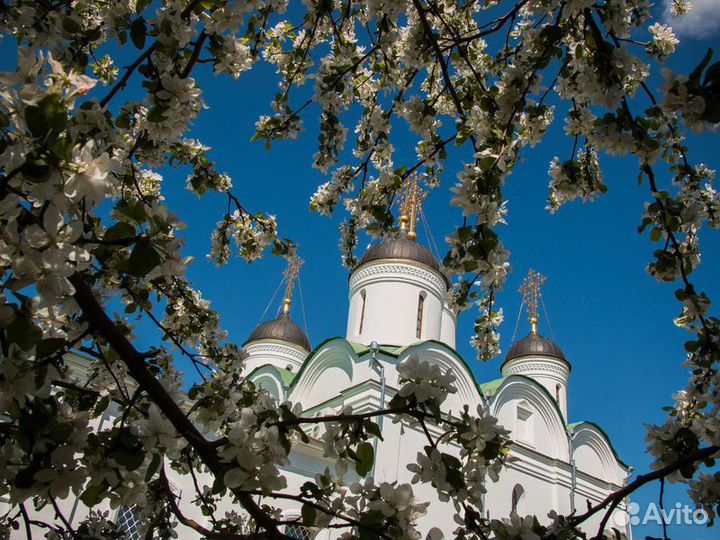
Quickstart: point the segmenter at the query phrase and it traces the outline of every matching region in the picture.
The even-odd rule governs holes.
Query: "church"
[[[306,334],[290,317],[290,294],[286,294],[283,311],[278,318],[260,324],[251,334],[245,344],[250,379],[282,401],[301,402],[305,416],[331,414],[350,404],[356,414],[382,409],[398,389],[397,366],[412,354],[455,373],[457,391],[443,403],[447,411],[459,411],[466,403],[473,411],[482,403],[511,434],[511,461],[495,483],[487,479],[484,512],[491,519],[507,518],[513,511],[521,516],[532,514],[542,520],[552,510],[562,514],[581,513],[625,485],[633,470],[620,460],[603,428],[590,421],[570,421],[568,395],[571,364],[558,344],[537,332],[538,274],[530,274],[529,293],[530,333],[512,345],[505,356],[498,379],[477,382],[468,364],[455,350],[457,317],[446,301],[449,284],[435,256],[415,239],[414,231],[402,229],[397,237],[385,239],[370,247],[349,275],[349,304],[345,337],[328,338],[313,348]],[[412,474],[406,467],[427,442],[419,428],[387,421],[381,424],[383,440],[378,442],[374,475],[376,482],[410,482]],[[294,447],[290,466],[285,471],[290,492],[332,463],[322,456],[322,444],[311,442]],[[432,502],[420,526],[440,528],[447,535],[454,529],[452,505],[438,501],[433,489],[427,485],[414,485],[417,499]],[[622,503],[608,522],[623,538],[632,539],[631,529],[624,516],[626,505]],[[298,538],[334,539],[332,531],[310,531],[298,525],[288,525],[288,532]],[[594,536],[600,523],[601,513],[587,521],[582,529]],[[299,509],[287,506],[286,516],[299,516]]]
[[[531,513],[543,521],[552,509],[560,514],[581,513],[627,483],[632,469],[620,460],[606,432],[592,421],[573,421],[567,395],[572,365],[558,344],[537,331],[537,307],[541,277],[533,273],[525,280],[524,299],[531,320],[531,332],[510,346],[495,380],[477,381],[468,364],[455,350],[457,315],[447,301],[450,284],[433,252],[416,240],[413,217],[402,216],[399,234],[374,243],[350,272],[348,287],[349,306],[344,337],[330,337],[313,347],[304,331],[291,318],[291,296],[299,265],[293,261],[285,275],[286,288],[281,315],[257,326],[244,343],[246,376],[278,400],[302,404],[304,416],[335,414],[350,404],[356,414],[384,409],[399,388],[397,366],[412,354],[455,374],[457,391],[442,404],[445,412],[460,411],[467,404],[472,412],[481,404],[511,433],[511,460],[496,482],[486,479],[483,513],[491,519],[507,518],[513,512],[522,517]],[[406,468],[427,442],[419,427],[380,417],[378,423],[384,438],[375,442],[375,464],[370,474],[376,482],[410,483],[413,473]],[[316,425],[307,443],[294,444],[289,465],[282,468],[289,493],[297,493],[304,482],[334,465],[332,459],[323,456],[322,425]],[[440,501],[431,485],[414,484],[415,499],[431,503],[419,526],[422,533],[436,526],[449,538],[456,527],[452,504]],[[298,502],[280,500],[287,535],[302,540],[333,540],[341,534],[338,529],[315,530],[291,522],[301,514]],[[122,527],[127,540],[143,539],[142,527],[131,507],[117,510],[106,508]],[[607,524],[609,538],[633,538],[626,514],[626,503],[621,503]],[[191,477],[172,474],[171,486],[180,499],[193,500],[194,488]],[[73,495],[60,502],[72,522],[82,519],[89,510]],[[187,504],[187,516],[206,527],[207,520],[193,504]],[[581,527],[594,537],[602,516],[599,512]],[[178,524],[179,539],[200,538],[196,531]],[[86,360],[75,355],[65,360],[80,374]]]

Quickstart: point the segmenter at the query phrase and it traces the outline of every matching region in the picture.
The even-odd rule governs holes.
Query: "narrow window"
[[[560,400],[560,390],[561,388],[559,384],[556,384],[555,391],[555,398],[557,403],[559,404]]]
[[[418,300],[417,316],[416,327],[416,337],[421,339],[422,331],[423,320],[424,300],[425,298],[423,294],[420,294]]]
[[[359,335],[363,333],[364,320],[366,300],[366,293],[364,289],[360,294],[361,294],[361,309],[359,327],[358,333]]]
[[[296,524],[287,524],[285,528],[284,532],[286,536],[295,540],[313,540],[317,533],[311,529],[302,525]]]
[[[524,497],[524,491],[523,487],[518,483],[513,489],[512,493],[511,504],[511,512],[516,513],[517,515],[519,508],[521,511],[522,507],[521,503]]]
[[[118,511],[116,518],[116,523],[123,532],[124,534],[123,538],[126,540],[140,540],[143,536],[143,531],[139,520],[134,510],[126,506],[121,506]]]

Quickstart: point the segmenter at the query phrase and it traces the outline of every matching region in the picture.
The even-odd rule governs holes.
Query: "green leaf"
[[[85,505],[89,507],[92,507],[99,503],[103,494],[106,490],[105,485],[92,485],[83,491],[80,498]]]
[[[21,489],[28,489],[32,486],[34,479],[34,475],[37,471],[36,467],[32,465],[19,471],[16,476],[15,481],[16,486]]]
[[[372,468],[374,461],[374,452],[373,445],[368,442],[364,442],[357,446],[356,455],[357,455],[356,470],[359,475],[364,477],[369,473]]]
[[[58,133],[64,129],[67,123],[68,117],[66,109],[61,97],[57,94],[49,94],[42,99],[37,105],[31,105],[26,107],[24,115],[27,126],[31,134],[37,138],[43,138],[52,133]]]
[[[112,226],[113,227],[108,228],[103,237],[104,240],[110,240],[112,241],[125,239],[135,237],[135,227],[127,222],[119,222]]]
[[[148,482],[150,481],[159,468],[161,460],[160,453],[154,453],[150,464],[148,467],[145,477],[145,481]]]
[[[23,317],[16,317],[7,327],[7,331],[10,341],[15,343],[23,350],[31,350],[42,337],[42,332],[30,319]]]
[[[66,442],[69,438],[73,431],[73,424],[63,423],[52,420],[48,426],[48,432],[53,441],[59,444]]]
[[[699,84],[700,78],[702,73],[709,63],[713,55],[713,51],[710,47],[703,59],[693,71],[689,76],[689,80],[694,83]]]
[[[137,0],[135,10],[137,14],[139,14],[151,4],[152,0]]]
[[[133,43],[138,49],[143,49],[145,46],[145,44],[147,33],[145,21],[143,17],[139,17],[133,21],[130,27],[130,36]]]
[[[36,346],[36,358],[46,358],[51,356],[55,353],[61,350],[64,346],[66,342],[63,338],[49,338],[48,339],[44,339],[38,342]]]
[[[128,266],[127,273],[137,277],[143,277],[150,273],[152,270],[162,262],[160,257],[147,239],[142,238],[135,244],[128,260]]]
[[[710,86],[720,81],[720,62],[716,62],[709,67],[706,72],[705,75],[703,86],[706,87]]]
[[[104,412],[107,408],[110,402],[110,396],[105,394],[98,402],[95,406],[94,411],[94,415],[97,416]]]
[[[659,228],[653,228],[650,233],[650,237],[653,242],[655,242],[659,241],[662,235],[662,230]]]
[[[378,424],[370,420],[365,420],[363,424],[364,427],[367,432],[382,440],[383,440],[382,434],[380,428]]]
[[[70,33],[79,33],[82,29],[81,25],[73,17],[67,16],[62,20],[62,26],[64,30]]]
[[[133,471],[142,465],[145,455],[139,448],[133,449],[128,449],[121,447],[114,449],[113,457],[118,464],[124,467],[129,471]]]
[[[139,223],[143,223],[147,216],[144,205],[141,201],[138,200],[127,203],[122,201],[116,206],[116,210],[133,221]]]
[[[31,181],[39,183],[47,181],[51,177],[52,170],[43,159],[33,160],[29,158],[22,166],[21,169],[24,177]]]
[[[316,509],[306,504],[304,504],[301,509],[301,515],[304,526],[312,526],[315,524],[316,514]]]
[[[166,110],[164,107],[154,106],[148,113],[147,117],[148,121],[155,123],[159,123],[163,122],[166,118],[164,114]]]

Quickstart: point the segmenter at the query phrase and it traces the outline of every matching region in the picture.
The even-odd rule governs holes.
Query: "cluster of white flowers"
[[[194,79],[190,77],[183,77],[168,73],[161,76],[158,81],[159,89],[154,93],[149,95],[149,102],[147,107],[143,107],[140,112],[142,116],[141,124],[147,132],[149,138],[157,143],[171,144],[177,141],[186,131],[189,125],[204,106],[201,96],[202,92]]]
[[[94,64],[92,64],[94,76],[105,84],[108,85],[114,82],[119,72],[119,68],[115,66],[111,57],[106,53],[102,58],[98,59]]]
[[[480,312],[474,323],[474,332],[470,341],[471,346],[477,351],[478,358],[486,360],[497,356],[501,353],[500,344],[500,335],[498,330],[504,319],[503,308],[493,309],[489,301],[489,297],[485,296],[477,302]]]
[[[662,87],[663,95],[662,107],[664,112],[669,115],[680,113],[686,125],[691,129],[697,132],[701,132],[710,128],[711,124],[705,120],[704,115],[707,105],[703,96],[693,91],[691,86],[687,77],[682,75],[677,75],[667,68],[662,71],[665,80]]]
[[[229,488],[239,488],[245,490],[260,489],[266,491],[278,490],[286,487],[286,480],[279,472],[278,465],[285,465],[289,464],[286,451],[280,441],[278,427],[268,426],[260,422],[257,415],[262,411],[255,407],[251,408],[245,407],[239,413],[239,420],[229,424],[227,434],[228,443],[220,449],[220,458],[233,466],[224,475],[223,482]]]
[[[490,525],[493,532],[498,540],[541,540],[544,531],[538,522],[535,516],[529,515],[522,517],[513,512],[509,518],[503,518],[501,521],[497,520],[493,520]]]
[[[216,73],[223,72],[233,76],[236,80],[244,72],[248,70],[252,67],[253,61],[250,49],[246,39],[224,38],[214,69]]]
[[[689,12],[693,8],[692,3],[688,0],[671,0],[671,7],[670,5],[671,13],[675,16],[681,16]]]
[[[440,123],[432,112],[427,110],[427,104],[418,96],[412,96],[402,104],[401,114],[407,121],[413,131],[424,137],[430,137],[440,127]]]
[[[217,223],[217,227],[212,236],[212,247],[209,257],[219,264],[224,264],[229,258],[230,254],[229,241],[233,240],[238,250],[238,255],[249,262],[256,260],[262,256],[265,249],[277,238],[277,225],[274,216],[261,214],[254,216],[236,209],[232,214],[228,214],[223,221]]]
[[[457,175],[460,182],[450,189],[454,194],[450,204],[460,207],[464,216],[474,216],[479,224],[486,224],[491,227],[506,223],[505,217],[507,213],[507,201],[502,200],[495,194],[484,193],[479,190],[479,180],[483,173],[481,166],[466,164],[464,170]]]
[[[720,472],[712,473],[700,473],[698,479],[690,482],[689,494],[692,499],[697,505],[705,510],[710,518],[714,521],[718,516],[718,510],[717,501],[720,500]]]
[[[655,23],[649,27],[649,31],[653,37],[647,46],[648,53],[658,57],[658,59],[663,60],[674,53],[676,46],[679,42],[670,26],[664,25],[659,23]]]
[[[465,228],[453,233],[445,239],[451,248],[445,260],[445,268],[452,273],[461,274],[472,272],[478,274],[479,278],[476,283],[486,288],[501,288],[505,283],[509,269],[509,251],[504,248],[502,242],[498,240],[496,235],[486,228],[478,227],[475,231],[470,231]],[[487,242],[484,242],[485,236],[489,237]],[[492,249],[487,248],[492,245]]]
[[[374,486],[371,480],[367,480],[364,484],[356,483],[350,487],[351,495],[347,496],[345,500],[349,507],[349,516],[362,521],[373,524],[378,528],[382,527],[383,534],[389,534],[397,538],[405,538],[409,540],[419,540],[423,537],[417,528],[417,521],[426,514],[429,503],[416,501],[411,484],[402,484],[383,482],[378,486]],[[433,530],[433,539],[438,540],[442,538]]]
[[[351,191],[354,187],[352,183],[353,173],[352,169],[348,166],[344,166],[339,168],[334,172],[332,180],[319,186],[317,190],[310,200],[310,209],[326,216],[330,216],[344,193]]]
[[[609,55],[587,47],[583,40],[568,35],[566,39],[573,54],[567,66],[559,78],[557,90],[561,97],[581,104],[590,103],[597,104],[610,108],[620,101],[624,95],[633,95],[649,75],[649,69],[646,63],[636,56],[630,53],[627,47],[611,47]]]
[[[460,446],[459,459],[453,455],[441,451],[439,447],[427,446],[424,452],[419,452],[414,463],[407,465],[408,470],[413,473],[412,483],[428,483],[434,487],[441,501],[452,501],[482,506],[482,497],[486,492],[485,482],[488,477],[494,481],[498,480],[500,470],[504,463],[509,432],[497,424],[497,418],[490,415],[486,408],[482,405],[477,408],[477,416],[471,416],[466,408],[462,417],[461,427],[457,427],[458,434],[457,439]]]
[[[448,369],[444,371],[438,366],[429,362],[421,360],[417,354],[412,354],[402,361],[397,369],[401,385],[397,393],[403,397],[412,397],[419,403],[433,401],[438,404],[442,403],[448,395],[457,391],[453,384],[456,379],[455,375]]]
[[[164,198],[161,193],[161,189],[163,178],[160,174],[154,171],[145,169],[137,172],[137,177],[138,187],[142,196],[147,199],[157,200],[162,201]]]
[[[525,145],[535,146],[541,141],[554,119],[555,107],[540,107],[529,112],[523,112],[520,116],[518,124],[518,139]]]
[[[547,209],[554,213],[565,203],[580,198],[584,201],[592,200],[607,189],[603,182],[602,175],[597,154],[593,147],[578,150],[577,159],[563,163],[556,157],[552,160],[549,171],[550,178],[548,204]]]

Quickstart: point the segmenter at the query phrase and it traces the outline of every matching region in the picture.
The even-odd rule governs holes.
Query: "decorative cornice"
[[[301,363],[303,362],[308,355],[308,352],[303,349],[279,340],[270,340],[266,340],[251,342],[244,346],[244,348],[248,355],[264,353],[274,353],[289,357]]]
[[[398,259],[379,259],[364,264],[360,266],[351,274],[349,282],[351,290],[361,281],[373,276],[381,274],[400,274],[415,277],[431,283],[443,297],[447,291],[448,286],[445,277],[438,272],[423,264],[408,260]]]
[[[530,360],[526,358],[520,357],[507,362],[502,369],[504,376],[520,374],[543,372],[548,372],[566,381],[569,374],[568,364],[559,359],[536,359]]]

